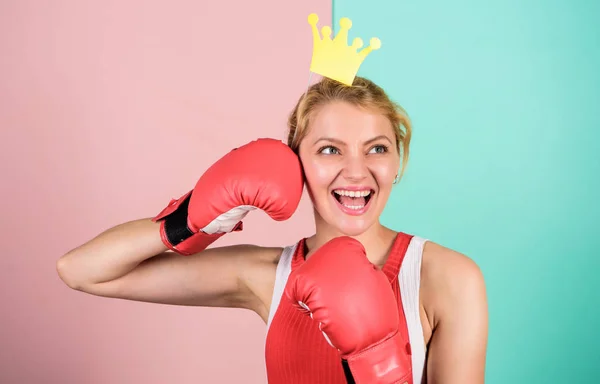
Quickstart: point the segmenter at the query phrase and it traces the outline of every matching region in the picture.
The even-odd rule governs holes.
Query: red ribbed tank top
[[[337,350],[328,344],[319,328],[317,323],[294,307],[283,294],[266,336],[265,353],[268,384],[347,384],[341,360]],[[409,340],[408,330],[400,293],[398,278],[401,265],[412,237],[413,236],[400,232],[397,236],[384,266],[383,271],[388,278],[393,289],[399,310],[400,320],[399,330],[405,340]],[[291,272],[303,264],[305,260],[305,239],[301,239],[297,246],[291,262]],[[407,345],[407,351],[410,351],[410,345]]]

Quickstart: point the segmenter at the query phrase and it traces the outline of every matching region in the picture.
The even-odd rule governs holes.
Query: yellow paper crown
[[[381,41],[377,38],[371,38],[370,45],[358,52],[358,49],[363,46],[363,41],[359,38],[355,38],[351,46],[347,45],[348,36],[348,32],[352,25],[351,19],[345,17],[340,19],[340,30],[333,40],[331,38],[332,29],[328,26],[324,26],[321,31],[323,38],[321,39],[317,28],[318,16],[313,13],[308,16],[308,23],[312,26],[313,36],[313,51],[310,69],[313,72],[345,84],[351,86],[360,66],[365,58],[372,50],[378,50],[381,46]]]

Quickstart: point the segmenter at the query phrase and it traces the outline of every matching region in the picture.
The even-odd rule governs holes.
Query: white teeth
[[[370,190],[356,191],[340,190],[342,189],[338,190],[334,190],[334,194],[335,193],[341,196],[356,197],[365,197],[369,195],[370,195],[371,191]]]
[[[370,195],[372,190],[352,191],[340,189],[336,189],[338,190],[333,190],[336,195],[356,198],[357,197],[366,197]],[[364,205],[344,205],[346,208],[354,210],[358,210],[362,209],[366,206]]]

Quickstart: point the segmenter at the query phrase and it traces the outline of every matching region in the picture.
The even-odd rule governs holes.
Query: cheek
[[[386,188],[390,188],[393,184],[394,179],[399,169],[392,164],[382,164],[374,165],[371,169],[376,179],[378,184],[382,189]]]
[[[308,186],[314,191],[320,188],[327,188],[334,180],[337,174],[335,165],[320,161],[310,159],[311,160],[303,161],[305,175]]]

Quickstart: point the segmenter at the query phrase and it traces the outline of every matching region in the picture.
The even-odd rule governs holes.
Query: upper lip
[[[349,186],[337,187],[333,188],[332,191],[338,190],[355,191],[374,191],[375,189],[369,186],[359,186],[351,185],[353,186]]]

